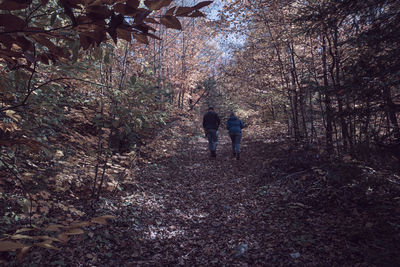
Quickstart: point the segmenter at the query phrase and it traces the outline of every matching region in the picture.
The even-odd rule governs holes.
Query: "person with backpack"
[[[233,156],[234,158],[235,156],[238,161],[240,158],[240,145],[242,134],[242,130],[244,126],[243,122],[237,118],[234,112],[230,113],[230,117],[227,121],[227,127],[232,143]]]
[[[212,157],[216,157],[216,150],[218,143],[218,130],[220,123],[220,119],[218,115],[214,110],[214,106],[209,106],[208,111],[204,116],[203,119],[203,127],[204,131],[209,143],[209,148],[211,156]]]

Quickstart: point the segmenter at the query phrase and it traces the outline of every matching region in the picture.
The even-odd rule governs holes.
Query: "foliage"
[[[384,145],[393,150],[399,145],[399,84],[396,76],[400,66],[398,58],[394,56],[399,47],[398,28],[395,24],[400,15],[397,1],[378,1],[374,0],[361,2],[341,1],[273,1],[267,2],[255,0],[243,9],[231,4],[227,4],[225,15],[221,17],[221,24],[228,28],[228,33],[232,24],[247,35],[246,43],[234,52],[235,58],[228,67],[224,67],[225,79],[232,91],[247,92],[252,96],[249,101],[264,107],[264,116],[286,123],[288,132],[295,140],[308,143],[321,143],[322,138],[329,153],[355,153],[357,146]],[[240,29],[239,19],[247,20]]]

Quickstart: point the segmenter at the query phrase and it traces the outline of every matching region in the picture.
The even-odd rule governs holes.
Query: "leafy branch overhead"
[[[142,6],[139,0],[67,0],[53,1],[43,0],[39,1],[25,0],[4,0],[0,5],[0,27],[1,31],[0,36],[0,61],[12,69],[21,67],[30,70],[35,61],[45,63],[69,60],[76,54],[80,47],[86,50],[99,45],[111,38],[116,43],[119,38],[130,42],[133,38],[142,43],[148,44],[148,37],[159,39],[155,34],[156,29],[149,25],[154,24],[161,24],[168,28],[182,30],[182,25],[177,17],[200,17],[204,16],[200,9],[212,3],[212,1],[204,1],[190,7],[174,6],[167,9],[173,0],[146,0]],[[40,53],[37,48],[43,48]],[[79,39],[79,44],[74,40]],[[165,12],[161,9],[166,8]]]

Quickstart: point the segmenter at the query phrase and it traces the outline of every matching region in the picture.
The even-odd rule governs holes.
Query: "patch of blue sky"
[[[232,31],[234,26],[231,26],[229,33],[221,29],[221,31],[213,40],[209,40],[209,44],[215,48],[221,50],[221,55],[224,59],[224,61],[229,60],[232,56],[233,50],[239,49],[243,47],[246,41],[246,36],[241,33],[236,32]],[[208,20],[213,21],[218,21],[220,18],[220,14],[226,1],[215,0],[212,4],[201,10],[205,14]]]

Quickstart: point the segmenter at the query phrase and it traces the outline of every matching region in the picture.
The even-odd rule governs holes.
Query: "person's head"
[[[233,112],[231,112],[230,115],[230,117],[236,117],[235,113]]]
[[[214,108],[211,104],[208,108],[209,111],[214,111]]]

